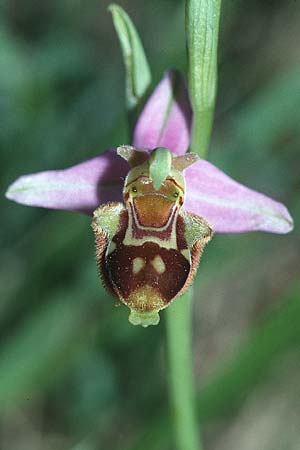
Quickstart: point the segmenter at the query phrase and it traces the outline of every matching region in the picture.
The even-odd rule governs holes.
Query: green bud
[[[126,96],[127,108],[130,110],[134,109],[139,103],[146,92],[151,82],[151,75],[149,67],[142,44],[136,29],[127,13],[119,6],[115,4],[111,4],[108,9],[112,14],[114,24],[121,46],[126,73]]]

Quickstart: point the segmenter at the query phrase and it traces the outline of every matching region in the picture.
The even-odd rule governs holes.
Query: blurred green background
[[[23,207],[4,199],[5,188],[19,175],[42,170],[63,168],[95,155],[109,146],[127,143],[124,109],[124,75],[119,47],[105,1],[55,0],[2,0],[0,8],[0,166],[1,173],[0,340],[0,450],[89,450],[116,449],[165,450],[173,448],[168,412],[163,313],[161,325],[145,329],[131,326],[127,320],[128,312],[125,307],[114,308],[112,299],[104,292],[97,275],[90,219],[76,214]],[[235,178],[285,203],[295,219],[295,231],[286,236],[252,233],[241,235],[216,235],[205,251],[195,285],[194,314],[194,348],[196,377],[199,394],[199,413],[206,450],[298,450],[300,446],[300,314],[299,281],[300,154],[299,149],[300,99],[300,2],[273,0],[240,1],[224,0],[220,34],[218,99],[209,159]],[[142,2],[133,0],[119,2],[131,16],[140,32],[157,82],[166,68],[175,67],[185,71],[184,2],[180,0]]]

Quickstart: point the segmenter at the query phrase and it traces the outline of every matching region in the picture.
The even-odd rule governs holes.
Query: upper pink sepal
[[[280,203],[235,181],[213,165],[205,160],[201,159],[185,170],[186,192],[186,199],[183,208],[203,217],[210,223],[216,232],[233,233],[252,231],[256,230],[277,233],[287,233],[293,229],[293,221],[286,207]]]
[[[90,215],[101,204],[108,201],[122,201],[122,189],[125,177],[129,169],[128,163],[116,153],[116,149],[110,149],[98,156],[80,163],[64,170],[56,170],[46,171],[19,177],[15,182],[11,184],[6,193],[6,197],[19,203],[32,206],[83,212]]]
[[[181,75],[174,71],[170,71],[165,74],[163,78],[157,86],[147,102],[138,120],[134,131],[133,142],[133,146],[153,149],[159,147],[165,147],[179,155],[183,154],[187,151],[190,141],[190,131],[192,114],[188,96],[188,92],[184,81]]]

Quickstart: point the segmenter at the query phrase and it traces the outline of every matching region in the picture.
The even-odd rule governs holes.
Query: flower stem
[[[191,289],[167,308],[166,313],[167,345],[169,364],[169,387],[171,402],[171,409],[174,428],[176,446],[177,450],[202,450],[202,448],[196,414],[195,394],[192,357],[192,336],[191,332],[192,328],[191,324],[192,314],[191,316],[192,304],[191,300],[192,294],[192,289]]]
[[[193,111],[193,118],[191,138],[191,151],[199,154],[202,158],[206,157],[211,133],[216,94],[217,80],[217,48],[221,0],[186,0],[186,33],[188,60],[189,93]],[[192,291],[190,290],[171,305],[166,312],[167,322],[167,342],[169,361],[169,387],[176,443],[177,450],[202,450],[202,447],[196,413],[192,357],[192,338],[191,303]]]

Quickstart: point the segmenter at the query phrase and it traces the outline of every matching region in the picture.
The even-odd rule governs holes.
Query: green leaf
[[[120,41],[126,72],[126,98],[127,108],[131,110],[137,107],[145,94],[151,82],[151,75],[149,65],[140,39],[136,29],[127,13],[119,6],[115,4],[111,4],[108,8],[112,15],[115,28]]]
[[[68,369],[78,355],[81,355],[81,349],[94,338],[95,332],[99,327],[99,321],[96,315],[93,321],[91,311],[98,300],[93,296],[83,296],[81,290],[76,287],[72,290],[68,290],[67,295],[64,289],[57,291],[33,314],[28,317],[7,340],[2,346],[0,354],[0,411],[6,411],[25,401],[32,398],[46,386],[54,382],[60,373]]]

